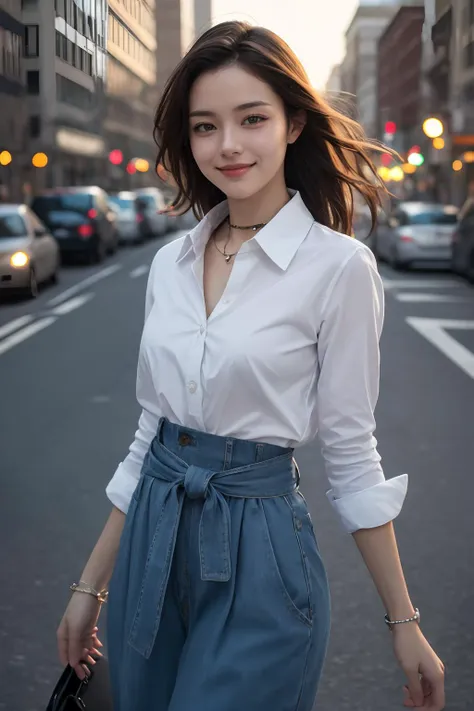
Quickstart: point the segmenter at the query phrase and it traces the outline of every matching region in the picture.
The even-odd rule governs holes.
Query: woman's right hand
[[[96,663],[91,655],[102,656],[99,650],[103,646],[97,636],[97,623],[101,607],[101,603],[92,595],[76,592],[72,596],[57,631],[58,650],[61,663],[65,666],[70,665],[81,680],[89,673],[85,663],[92,665]]]

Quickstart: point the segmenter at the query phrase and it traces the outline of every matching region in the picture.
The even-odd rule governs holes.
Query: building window
[[[90,76],[92,76],[93,72],[93,68],[92,61],[93,57],[92,56],[89,52],[85,52],[85,62],[84,71]]]
[[[58,102],[69,104],[83,110],[90,110],[93,104],[93,94],[84,87],[60,75],[56,75],[56,94]]]
[[[36,115],[32,115],[29,122],[30,136],[32,138],[39,138],[41,131],[41,121],[40,116]]]
[[[34,95],[39,94],[40,87],[39,80],[39,71],[36,70],[32,71],[27,71],[27,90],[29,94]]]
[[[25,30],[25,57],[37,57],[39,53],[39,30],[38,25],[26,25]]]
[[[65,18],[66,16],[65,0],[55,0],[55,6],[56,14],[58,17]]]

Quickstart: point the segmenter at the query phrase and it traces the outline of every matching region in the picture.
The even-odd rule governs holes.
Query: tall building
[[[378,43],[377,70],[378,121],[377,136],[384,139],[385,124],[390,121],[396,125],[393,147],[401,153],[408,151],[411,147],[419,142],[422,122],[421,88],[422,38],[425,11],[423,1],[416,5],[401,5],[381,35]]]
[[[20,199],[22,195],[22,187],[27,150],[27,141],[28,133],[26,108],[24,98],[25,91],[23,67],[24,41],[24,29],[21,19],[21,9],[19,0],[0,0],[0,155],[0,199]],[[26,51],[32,50],[30,44]]]
[[[212,0],[156,0],[157,72],[157,85],[158,95],[160,95],[172,71],[197,37],[209,28],[212,23]]]
[[[399,2],[370,2],[366,0],[358,7],[346,32],[346,54],[341,65],[341,90],[353,96],[353,113],[363,126],[369,138],[377,137],[377,61],[378,41],[382,33],[396,12]]]
[[[104,114],[104,84],[106,65],[107,0],[24,0],[22,17],[26,33],[25,68],[29,118],[29,139],[31,153],[42,152],[48,156],[48,165],[44,168],[31,169],[31,182],[34,189],[54,185],[82,184],[94,181],[103,173],[106,149],[102,133]]]
[[[157,46],[157,26],[156,19],[157,7],[154,0],[109,0],[107,49],[108,53],[106,89],[107,106],[104,131],[109,151],[121,151],[124,163],[119,167],[108,164],[106,187],[121,187],[124,183],[124,167],[138,157],[153,162],[155,153],[153,138],[153,117],[156,101],[157,68],[156,64]],[[135,185],[139,176],[133,176],[128,179]]]

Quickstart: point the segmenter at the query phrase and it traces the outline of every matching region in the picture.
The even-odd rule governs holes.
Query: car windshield
[[[108,198],[111,203],[119,208],[119,210],[128,210],[133,209],[134,205],[134,200],[130,198],[126,198],[117,196],[112,196]]]
[[[425,210],[416,211],[411,212],[409,211],[405,213],[408,224],[417,225],[453,225],[457,223],[457,214],[455,210],[446,208],[444,209],[428,208]]]
[[[155,197],[153,195],[143,194],[139,194],[137,197],[137,201],[146,207],[154,207],[156,203]]]
[[[0,215],[0,239],[5,238],[23,237],[26,236],[27,232],[23,218],[18,213],[6,214]]]
[[[48,222],[48,216],[53,212],[66,211],[84,214],[92,207],[92,195],[89,193],[73,193],[55,194],[35,197],[31,206],[35,213],[44,221]]]

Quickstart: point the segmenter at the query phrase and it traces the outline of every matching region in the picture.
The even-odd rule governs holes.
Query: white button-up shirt
[[[374,258],[369,248],[314,221],[298,192],[266,226],[240,247],[224,294],[212,313],[207,319],[203,290],[204,251],[210,235],[229,212],[226,201],[212,209],[192,232],[161,248],[152,262],[146,294],[145,321],[138,362],[137,397],[142,409],[138,429],[127,457],[119,466],[107,488],[108,498],[125,513],[140,475],[143,459],[156,432],[160,416],[182,425],[215,434],[297,448],[319,437],[331,488],[327,495],[348,531],[379,526],[393,519],[400,511],[407,489],[407,474],[385,480],[376,446],[374,411],[379,389],[379,340],[383,323],[384,291]]]

